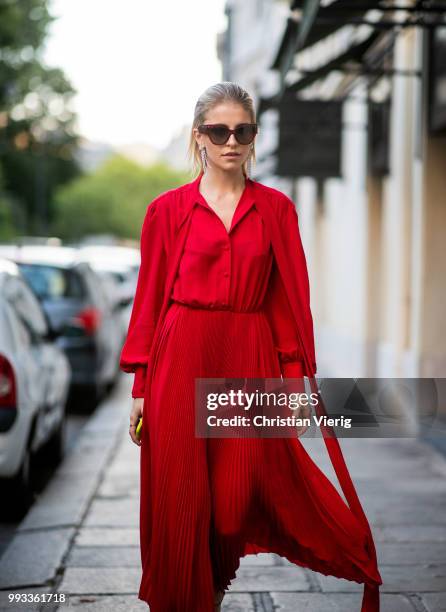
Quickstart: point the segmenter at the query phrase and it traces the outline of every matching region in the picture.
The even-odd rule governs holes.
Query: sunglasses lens
[[[226,125],[214,125],[212,126],[206,126],[206,131],[212,143],[218,145],[223,145],[228,141],[231,131]],[[239,144],[247,145],[252,142],[257,132],[257,128],[256,124],[247,124],[240,124],[235,130],[235,137]]]
[[[229,133],[229,129],[224,126],[216,126],[209,128],[209,136],[211,140],[214,144],[224,144],[228,139]]]
[[[241,144],[250,144],[253,140],[256,133],[256,126],[251,124],[246,124],[239,126],[236,130],[236,137],[237,141]]]

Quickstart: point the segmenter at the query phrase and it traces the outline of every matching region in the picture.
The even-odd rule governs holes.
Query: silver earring
[[[251,146],[251,151],[248,157],[247,164],[247,168],[246,173],[247,171],[247,176],[250,177],[252,170],[252,152],[253,148]]]
[[[202,163],[203,173],[206,172],[207,166],[207,154],[205,146],[200,149],[201,161]]]

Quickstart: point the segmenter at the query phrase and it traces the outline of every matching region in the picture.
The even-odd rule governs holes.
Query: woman
[[[197,437],[195,431],[195,378],[297,378],[308,376],[314,390],[316,366],[308,277],[295,206],[284,193],[249,179],[250,162],[255,158],[254,143],[257,131],[252,99],[241,87],[228,81],[209,87],[197,101],[191,134],[190,151],[200,170],[195,181],[160,194],[148,207],[141,233],[141,268],[126,340],[119,365],[124,372],[135,372],[130,428],[131,441],[140,446],[140,533],[142,576],[138,597],[148,603],[152,612],[206,612],[219,609],[225,590],[235,576],[242,555],[272,551],[303,567],[365,584],[362,612],[378,612],[380,578],[372,536],[346,467],[337,440],[328,429],[325,441],[349,506],[295,438]],[[140,439],[134,432],[144,410]]]

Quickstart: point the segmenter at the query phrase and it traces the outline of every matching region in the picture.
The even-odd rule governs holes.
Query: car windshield
[[[19,264],[22,272],[34,291],[40,299],[81,298],[85,295],[82,282],[78,274],[72,270],[59,268],[54,266],[38,264]]]

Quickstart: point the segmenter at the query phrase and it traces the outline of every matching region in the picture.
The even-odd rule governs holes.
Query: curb
[[[57,469],[48,484],[19,525],[14,536],[0,559],[0,591],[34,587],[51,587],[63,559],[70,547],[76,532],[82,523],[91,501],[102,479],[104,472],[122,439],[122,430],[128,418],[122,398],[123,375],[117,384],[112,396],[103,402],[84,426],[73,448]]]

